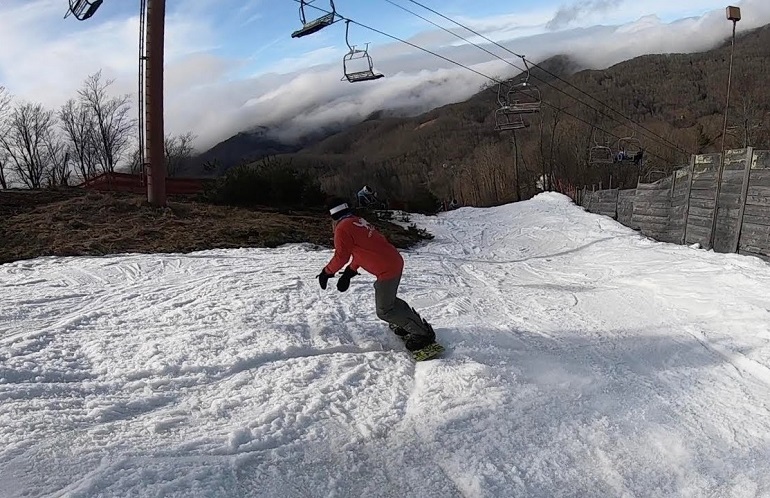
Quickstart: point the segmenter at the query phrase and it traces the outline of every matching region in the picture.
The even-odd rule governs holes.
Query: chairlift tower
[[[165,21],[165,0],[147,0],[146,44],[144,56],[146,81],[145,90],[145,98],[146,110],[145,119],[146,127],[145,131],[146,151],[149,163],[146,169],[148,202],[157,207],[162,207],[166,205],[166,172],[164,152],[164,95],[163,80]]]
[[[164,143],[164,129],[163,112],[164,108],[163,81],[165,14],[165,0],[140,0],[139,72],[139,82],[138,101],[141,127],[143,117],[145,126],[139,132],[140,162],[142,175],[146,175],[148,202],[153,205],[161,207],[166,205],[166,175]],[[80,21],[90,19],[102,4],[104,0],[69,0],[69,8],[64,17],[72,15]],[[149,158],[148,164],[144,160],[145,156]]]
[[[140,13],[138,67],[138,88],[137,92],[138,114],[138,163],[141,185],[146,185],[147,177],[147,173],[145,130],[146,124],[145,119],[146,115],[145,104],[145,84],[146,86],[145,73],[146,62],[145,51],[146,19],[146,6],[147,0],[140,0]]]

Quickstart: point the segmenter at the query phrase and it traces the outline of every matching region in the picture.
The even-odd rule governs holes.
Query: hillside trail
[[[322,291],[313,277],[332,254],[301,244],[272,249],[215,250],[183,255],[122,255],[100,258],[43,258],[0,266],[4,302],[0,318],[0,496],[533,496],[761,496],[770,493],[770,333],[767,294],[770,266],[758,260],[654,242],[604,217],[587,213],[559,194],[541,194],[532,200],[491,209],[464,208],[434,217],[414,216],[412,220],[437,238],[407,253],[401,295],[433,324],[447,351],[441,358],[414,364],[398,339],[375,317],[371,276],[354,277],[349,292]]]

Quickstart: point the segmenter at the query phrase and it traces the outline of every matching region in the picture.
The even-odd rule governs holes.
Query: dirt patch
[[[131,252],[146,253],[188,252],[221,248],[276,247],[282,244],[306,242],[330,248],[333,244],[330,218],[323,212],[280,212],[268,209],[255,210],[215,205],[183,199],[170,200],[166,209],[149,206],[144,196],[131,194],[88,192],[78,189],[68,189],[60,191],[0,192],[0,264],[42,256],[102,255]],[[367,215],[367,219],[373,222],[398,248],[407,248],[431,236],[419,230],[407,230],[395,224]]]

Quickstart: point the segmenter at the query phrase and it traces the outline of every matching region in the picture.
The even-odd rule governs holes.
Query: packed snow
[[[272,249],[215,250],[190,254],[122,255],[106,257],[39,258],[0,266],[0,497],[198,497],[553,497],[770,496],[770,265],[758,259],[656,242],[605,217],[588,213],[560,194],[544,193],[529,201],[488,209],[463,208],[433,217],[411,217],[436,238],[405,253],[406,268],[400,294],[433,324],[447,350],[441,358],[415,364],[401,343],[375,315],[371,275],[355,277],[349,291],[321,290],[315,278],[332,251],[302,244]]]

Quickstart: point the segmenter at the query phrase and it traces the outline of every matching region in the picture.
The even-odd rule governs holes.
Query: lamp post
[[[721,151],[724,152],[725,142],[728,120],[728,114],[730,98],[731,81],[733,66],[735,46],[736,28],[737,22],[741,20],[741,15],[740,8],[731,6],[726,8],[726,18],[732,22],[732,31],[731,48],[726,95],[726,100],[724,116],[723,131],[721,143]]]
[[[736,28],[737,22],[741,20],[741,13],[739,7],[731,6],[726,7],[726,16],[728,20],[732,22],[732,36],[726,95],[723,126],[720,151],[720,159],[717,178],[716,192],[710,237],[709,246],[712,250],[715,242],[717,223],[719,198],[720,194],[725,162],[725,141],[727,133],[728,115],[730,99],[731,82],[735,47]]]

